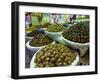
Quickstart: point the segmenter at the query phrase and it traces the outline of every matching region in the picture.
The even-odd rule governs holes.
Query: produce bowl
[[[35,64],[34,61],[36,56],[39,51],[41,51],[41,49],[39,50],[34,54],[30,63],[30,68],[35,68]],[[79,55],[76,51],[75,53],[77,54],[76,59],[71,63],[72,64],[68,66],[74,66],[75,66],[79,64]],[[63,66],[66,67],[67,67],[67,66]]]
[[[83,56],[88,49],[89,47],[89,43],[78,43],[68,40],[63,37],[62,37],[64,44],[74,49],[79,49],[81,57],[82,56]]]

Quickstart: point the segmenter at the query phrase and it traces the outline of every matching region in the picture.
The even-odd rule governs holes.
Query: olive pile
[[[35,63],[35,67],[53,67],[62,66],[66,66],[71,65],[71,63],[75,60],[77,55],[75,51],[71,49],[70,49],[67,47],[61,44],[50,44],[45,47],[40,50],[42,51],[39,51],[36,55],[34,62]]]
[[[49,25],[51,25],[51,23],[45,23],[41,26],[44,28],[48,28]]]
[[[48,32],[62,32],[64,29],[63,25],[59,24],[52,24],[54,25],[49,25],[47,29]]]
[[[39,28],[48,28],[49,25],[51,25],[51,23],[43,23],[45,24],[40,24],[35,27]]]
[[[63,34],[64,38],[68,39],[68,40],[80,43],[88,43],[89,41],[89,27],[86,27],[86,23],[85,25],[86,21],[85,23],[81,22],[72,26],[67,30],[63,32]],[[87,22],[87,26],[90,26],[88,24]]]
[[[35,30],[34,30],[26,35],[29,37],[33,37],[38,35],[41,34],[41,33]]]
[[[29,43],[29,45],[37,47],[40,46],[42,46],[52,43],[53,41],[51,38],[46,35],[42,34],[35,36]]]

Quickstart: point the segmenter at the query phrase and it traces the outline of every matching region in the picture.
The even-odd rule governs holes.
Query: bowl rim
[[[69,43],[73,44],[74,45],[89,45],[89,41],[88,43],[80,43],[68,40],[69,39],[65,39],[62,35],[62,38],[63,40],[68,42]]]
[[[32,46],[28,43],[32,40],[30,40],[26,43],[26,47],[31,49],[44,47],[44,46],[37,47],[33,46]]]
[[[25,38],[33,39],[34,37],[25,36]]]
[[[55,34],[59,33],[62,34],[63,32],[64,31],[58,32],[50,32],[46,30],[45,32],[51,34]]]

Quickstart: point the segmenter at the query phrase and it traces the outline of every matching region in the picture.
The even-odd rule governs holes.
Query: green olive
[[[49,61],[50,59],[48,56],[45,60],[45,61]]]
[[[35,65],[36,63],[35,67],[53,67],[62,66],[66,66],[71,65],[71,63],[76,59],[76,55],[77,56],[75,51],[70,49],[70,48],[67,47],[61,44],[55,44],[57,43],[53,44],[50,44],[45,47],[41,49],[42,50],[38,52],[34,61]],[[47,51],[45,51],[46,48]]]

